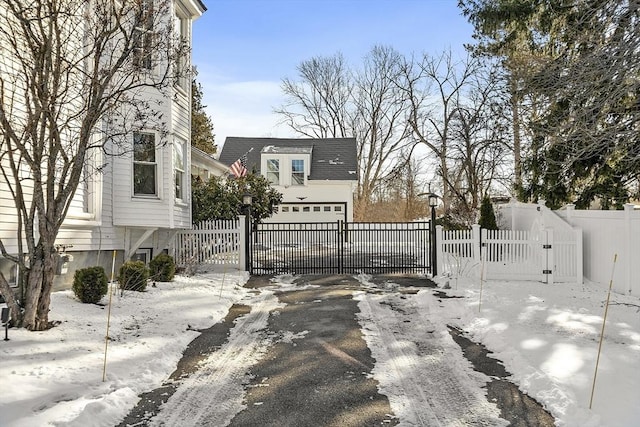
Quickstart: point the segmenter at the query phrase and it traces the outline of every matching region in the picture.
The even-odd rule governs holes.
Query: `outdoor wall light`
[[[429,206],[433,208],[435,208],[437,205],[439,196],[433,193],[430,193],[428,196]]]
[[[242,196],[242,204],[245,206],[251,206],[252,204],[252,195],[249,193],[244,193]]]

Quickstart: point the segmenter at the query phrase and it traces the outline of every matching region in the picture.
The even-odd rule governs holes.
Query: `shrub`
[[[74,293],[78,299],[84,303],[98,303],[108,291],[108,286],[107,277],[103,267],[97,266],[75,270],[74,279],[72,287]]]
[[[121,290],[145,291],[149,275],[149,271],[143,261],[127,261],[120,267],[118,280],[120,285]]]
[[[173,280],[176,271],[176,267],[174,259],[169,255],[165,253],[161,253],[150,261],[149,267],[150,269],[151,279],[162,282],[168,282]]]

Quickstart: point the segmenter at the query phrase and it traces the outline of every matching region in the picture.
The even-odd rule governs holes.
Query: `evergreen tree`
[[[637,65],[640,61],[640,10],[635,2],[544,0],[515,1],[509,0],[458,0],[463,12],[475,27],[476,51],[500,58],[516,79],[515,93],[518,99],[527,101],[521,110],[529,115],[521,121],[532,144],[523,163],[523,181],[520,194],[531,200],[546,199],[550,207],[557,207],[570,201],[583,208],[597,198],[610,206],[620,206],[631,197],[637,197],[640,179],[640,139],[637,125],[640,119]]]
[[[480,211],[480,215],[479,224],[481,228],[491,230],[496,230],[498,229],[495,215],[492,203],[489,197],[485,196],[482,201]]]
[[[196,177],[192,181],[192,213],[193,222],[197,223],[204,220],[227,219],[232,219],[242,214],[242,195],[248,191],[252,196],[251,215],[255,224],[271,216],[282,199],[282,194],[272,188],[266,178],[257,174],[249,174],[244,177],[233,179],[227,179],[223,177],[212,177],[209,181],[205,182]]]
[[[206,106],[202,104],[203,95],[202,86],[194,79],[192,82],[192,102],[191,125],[191,145],[209,154],[215,154],[217,150],[215,143],[214,127],[211,119],[205,111]]]

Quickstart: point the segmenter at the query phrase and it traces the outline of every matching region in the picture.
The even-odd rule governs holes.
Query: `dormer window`
[[[270,184],[276,185],[280,185],[280,176],[279,159],[267,159],[267,179]]]
[[[303,186],[307,184],[307,178],[310,174],[310,169],[313,147],[309,146],[295,147],[288,147],[266,146],[261,150],[261,174],[266,177],[270,184],[287,187],[292,186]]]
[[[300,159],[295,159],[291,161],[291,185],[305,185],[305,175],[304,160]]]

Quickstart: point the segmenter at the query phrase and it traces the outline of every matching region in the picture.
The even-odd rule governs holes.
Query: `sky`
[[[486,400],[484,385],[493,379],[473,370],[448,332],[448,324],[461,329],[470,340],[484,344],[496,359],[501,361],[519,388],[541,403],[556,418],[557,427],[631,427],[640,419],[640,298],[612,293],[605,325],[591,409],[589,405],[607,296],[606,287],[589,282],[582,285],[565,283],[552,285],[534,282],[479,281],[478,270],[463,277],[437,277],[439,288],[400,289],[392,280],[376,285],[367,274],[355,276],[362,286],[352,289],[352,297],[358,304],[357,322],[376,362],[370,374],[379,384],[380,393],[386,395],[399,425],[417,425],[436,416],[440,422],[427,425],[480,425],[462,422],[473,406],[472,416],[495,421],[481,425],[501,425],[495,405]],[[250,306],[250,313],[235,320],[227,341],[201,362],[200,369],[179,381],[178,389],[146,426],[177,425],[188,427],[203,425],[200,414],[214,425],[223,426],[244,408],[251,368],[271,346],[281,342],[293,346],[307,337],[305,331],[265,335],[269,315],[277,316],[284,304],[275,293],[315,287],[290,275],[275,276],[270,286],[253,289],[241,287],[250,278],[246,272],[217,270],[190,276],[176,276],[172,283],[159,283],[143,292],[116,292],[103,298],[101,305],[80,303],[69,289],[52,293],[50,320],[59,323],[49,331],[35,332],[11,328],[8,341],[0,341],[0,424],[4,427],[58,426],[75,427],[110,427],[119,423],[139,400],[138,394],[160,387],[175,369],[183,351],[199,332],[223,320],[233,303]],[[105,348],[106,328],[111,339]],[[457,298],[443,298],[438,292]],[[464,397],[455,391],[466,390]],[[453,382],[459,386],[442,387]]]
[[[285,102],[279,85],[284,78],[297,79],[297,65],[313,57],[343,54],[348,63],[355,67],[361,64],[363,57],[376,45],[390,46],[406,55],[427,53],[436,54],[449,49],[460,55],[464,54],[463,44],[471,42],[472,27],[461,14],[456,0],[205,0],[208,11],[193,24],[193,63],[198,71],[197,79],[203,87],[206,110],[213,120],[217,143],[220,147],[227,136],[260,137],[288,137],[295,136],[289,128],[279,123],[279,117],[272,111]]]

